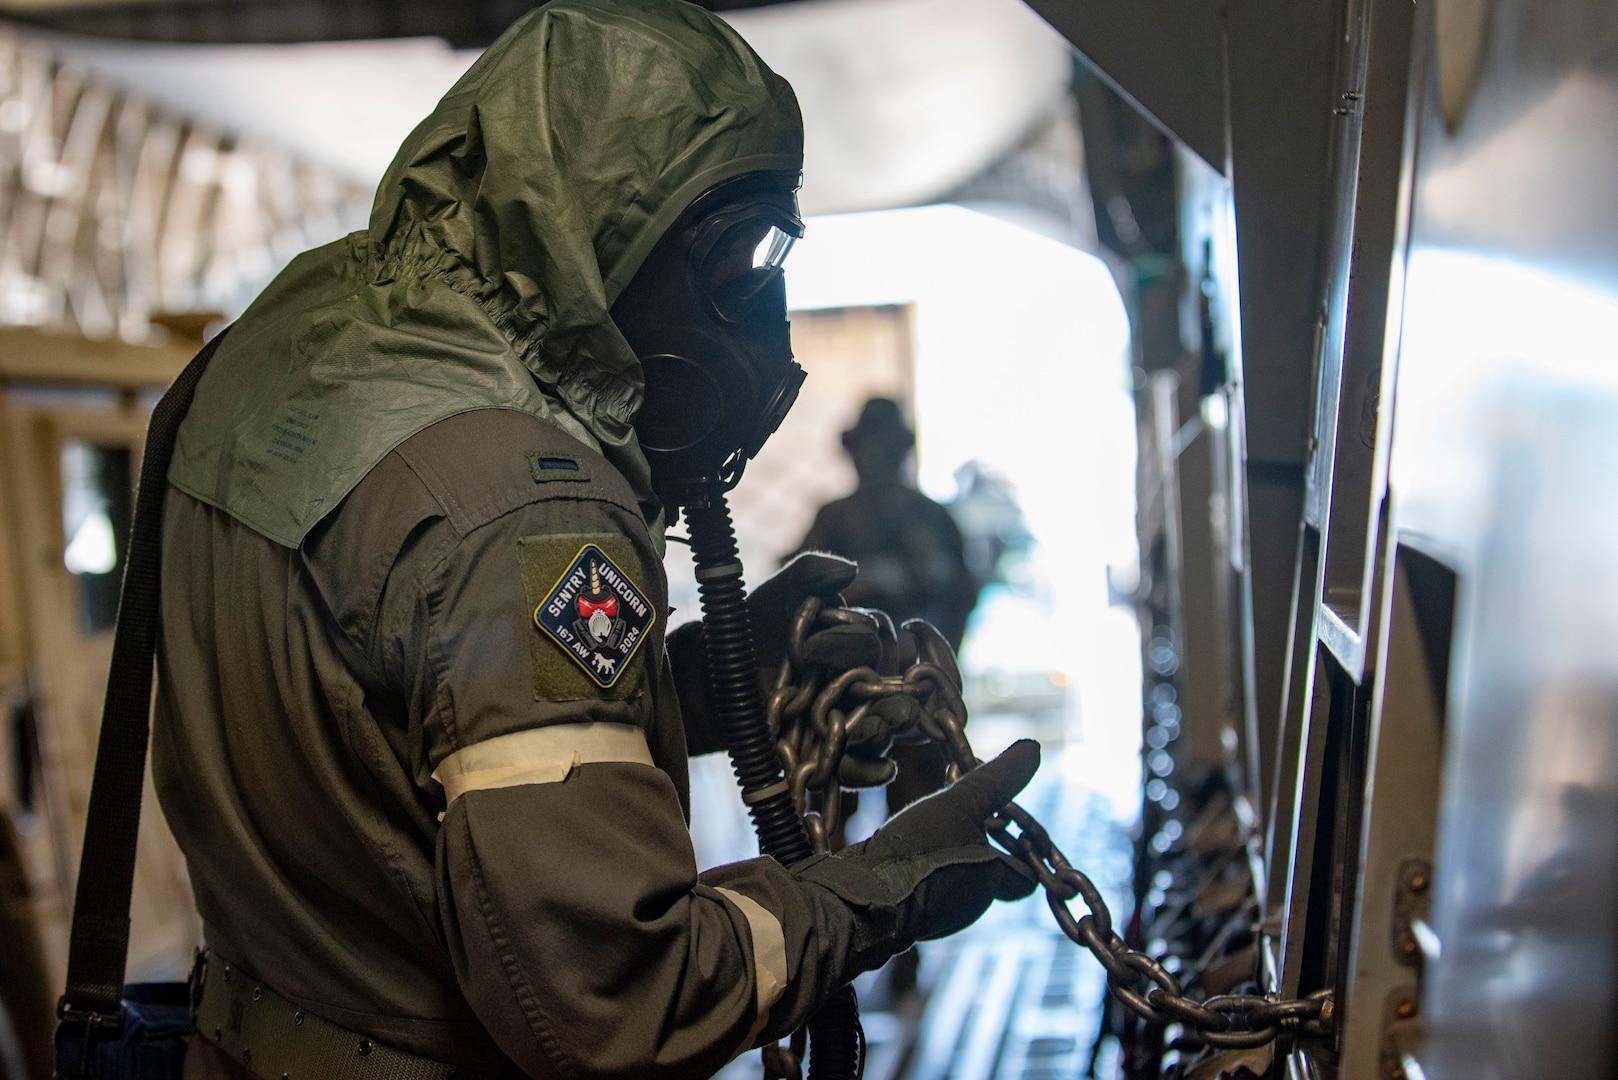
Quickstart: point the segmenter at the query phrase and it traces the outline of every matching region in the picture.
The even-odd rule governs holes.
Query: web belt
[[[290,1001],[216,952],[209,952],[201,973],[202,982],[196,1018],[197,1037],[211,1042],[262,1080],[496,1080],[491,1076],[412,1054],[342,1027]]]

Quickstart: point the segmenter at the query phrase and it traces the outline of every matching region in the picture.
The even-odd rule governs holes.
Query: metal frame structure
[[[437,36],[458,48],[481,48],[492,42],[511,23],[534,6],[531,0],[470,0],[452,5],[426,0],[134,0],[6,0],[0,3],[0,13],[11,19],[54,31],[131,40],[198,43],[279,43]],[[702,0],[701,6],[720,11],[766,6],[788,0]]]
[[[92,340],[114,337],[137,343],[155,337],[151,323],[164,315],[238,308],[276,267],[304,248],[364,222],[371,194],[349,180],[268,146],[234,138],[163,111],[59,60],[45,47],[0,27],[0,324],[77,332]]]
[[[1607,312],[1618,311],[1618,209],[1610,190],[1618,159],[1618,10],[1595,0],[1340,0],[1324,4],[1030,0],[1097,71],[1202,162],[1181,161],[1181,180],[1212,167],[1226,203],[1212,216],[1181,200],[1182,285],[1197,284],[1232,328],[1229,382],[1186,390],[1196,358],[1178,356],[1179,393],[1151,374],[1137,400],[1157,435],[1141,459],[1153,493],[1178,501],[1143,518],[1143,538],[1173,552],[1153,590],[1178,606],[1156,620],[1177,626],[1181,686],[1214,680],[1218,692],[1182,693],[1185,761],[1207,764],[1210,745],[1257,818],[1250,845],[1260,915],[1257,981],[1282,995],[1334,990],[1334,1037],[1274,1056],[1270,1074],[1353,1078],[1607,1076],[1618,1061],[1609,1019],[1618,993],[1618,923],[1610,833],[1618,823],[1617,574],[1609,567],[1618,521],[1611,477],[1618,460]],[[1148,805],[1149,830],[1165,815]]]

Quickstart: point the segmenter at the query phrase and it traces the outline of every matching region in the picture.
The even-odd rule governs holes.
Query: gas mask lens
[[[772,224],[767,233],[754,249],[753,269],[775,272],[780,270],[796,241],[797,237]]]
[[[738,323],[746,321],[770,284],[780,275],[784,262],[802,231],[801,223],[783,216],[780,221],[755,218],[730,223],[712,243],[700,267],[701,279],[719,315],[727,322]]]

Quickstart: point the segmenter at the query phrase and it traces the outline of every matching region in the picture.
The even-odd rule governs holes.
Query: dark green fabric
[[[641,726],[670,793],[651,810],[625,805],[626,812],[663,814],[680,834],[687,781],[683,736],[671,690],[628,700],[534,701],[529,648],[534,635],[516,550],[520,537],[581,530],[618,535],[657,576],[642,583],[657,605],[666,605],[665,584],[629,487],[602,460],[547,424],[512,411],[478,410],[435,424],[391,452],[296,551],[275,544],[218,510],[171,490],[165,515],[163,614],[152,766],[159,800],[183,851],[209,942],[336,1023],[418,1054],[483,1072],[497,1072],[506,1036],[470,1007],[449,956],[436,887],[443,793],[429,775],[446,756],[464,745],[535,726],[593,720]],[[598,478],[587,484],[535,484],[527,453],[577,452]],[[528,816],[519,825],[530,836],[542,821]],[[479,975],[505,986],[502,972]]]
[[[647,467],[631,426],[643,389],[639,363],[609,317],[610,306],[677,215],[702,191],[745,172],[802,169],[802,123],[792,92],[722,20],[682,0],[555,0],[524,17],[483,55],[405,142],[379,188],[368,230],[298,256],[239,319],[203,380],[177,446],[170,482],[281,544],[294,547],[389,450],[435,421],[478,407],[512,408],[547,420],[601,453],[629,482],[661,543]]]
[[[195,999],[194,1027],[196,1039],[223,1048],[263,1080],[279,1077],[318,1077],[324,1080],[496,1080],[495,1075],[478,1073],[398,1049],[384,1042],[334,1024],[303,1004],[291,1002],[260,977],[240,967],[218,952],[210,952],[199,971],[200,986],[193,984]],[[139,1080],[162,1080],[157,1074],[141,1070]],[[180,1014],[191,1020],[184,1003]]]

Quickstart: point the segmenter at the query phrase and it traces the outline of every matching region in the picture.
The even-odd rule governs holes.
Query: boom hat
[[[641,365],[608,311],[672,223],[703,193],[747,173],[801,173],[803,124],[792,89],[721,19],[683,0],[554,0],[523,17],[481,56],[404,143],[378,189],[368,229],[296,257],[235,323],[204,376],[178,440],[170,481],[281,544],[293,547],[383,456],[414,433],[452,414],[487,407],[518,409],[549,421],[603,454],[634,487],[657,539],[661,513],[632,424],[644,391]]]
[[[843,446],[850,451],[861,445],[882,445],[897,449],[912,447],[915,441],[914,432],[905,421],[900,405],[895,400],[885,397],[874,397],[865,402],[853,427],[843,432],[841,438]]]

